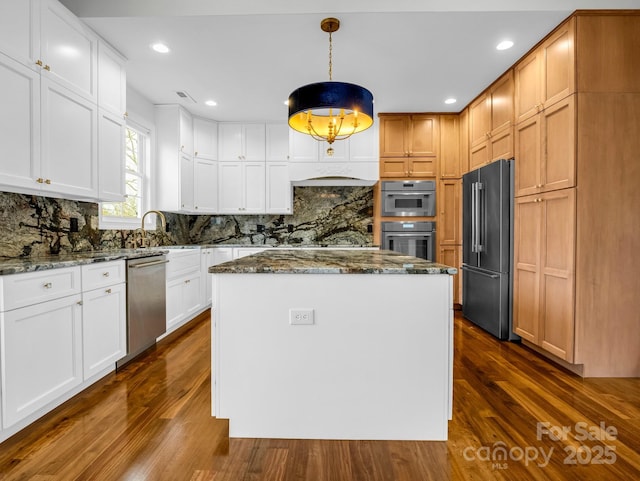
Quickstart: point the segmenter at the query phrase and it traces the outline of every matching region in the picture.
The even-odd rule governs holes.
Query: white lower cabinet
[[[2,409],[4,430],[45,406],[81,383],[83,379],[82,366],[82,355],[81,296],[78,294],[6,312],[1,314],[2,335],[0,348],[3,403]]]
[[[201,281],[201,268],[200,249],[171,249],[167,255],[168,261],[166,275],[166,330],[167,334],[192,319],[196,314],[202,310],[203,304]]]
[[[114,366],[117,361],[126,355],[126,283],[121,283],[85,292],[82,296],[82,320],[83,372],[84,380],[87,380],[110,366]]]
[[[49,411],[115,368],[115,362],[126,354],[126,282],[125,261],[119,260],[19,274],[0,276],[0,382],[2,426],[0,442],[13,434],[43,414]]]
[[[211,248],[203,248],[201,251],[201,283],[203,308],[211,305],[212,297],[212,278],[208,271],[210,266],[214,265],[214,251],[217,249]]]

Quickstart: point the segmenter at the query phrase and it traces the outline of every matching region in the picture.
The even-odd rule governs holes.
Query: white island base
[[[452,279],[450,275],[390,274],[325,274],[213,273],[212,384],[213,416],[229,419],[229,437],[274,438],[398,440],[447,440],[447,421],[451,416],[452,386]],[[289,310],[313,308],[314,323],[310,325],[291,325]]]

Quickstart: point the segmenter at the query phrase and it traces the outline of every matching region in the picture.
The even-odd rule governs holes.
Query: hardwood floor
[[[0,480],[173,480],[214,481],[301,480],[315,481],[534,480],[632,480],[640,477],[640,379],[582,379],[552,365],[520,345],[498,341],[457,316],[455,338],[454,411],[447,442],[277,440],[229,439],[227,421],[210,418],[210,323],[208,316],[178,336],[104,379],[0,445]],[[601,440],[583,440],[585,430]],[[560,440],[562,425],[572,431]]]

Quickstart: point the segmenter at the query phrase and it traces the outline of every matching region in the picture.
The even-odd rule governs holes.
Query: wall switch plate
[[[308,308],[291,308],[289,311],[289,321],[291,325],[309,325],[314,324],[314,309]]]

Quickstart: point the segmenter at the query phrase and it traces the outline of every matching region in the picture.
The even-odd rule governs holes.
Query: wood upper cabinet
[[[513,157],[513,106],[514,98],[513,71],[510,70],[495,82],[469,106],[469,171],[495,160]]]
[[[435,162],[439,145],[439,129],[438,116],[423,114],[381,114],[380,119],[380,176],[388,178],[399,177],[432,177],[436,175],[437,167]]]
[[[515,176],[515,195],[520,196],[572,187],[576,185],[576,120],[575,95],[572,95],[518,124],[515,129],[515,157],[516,161]]]
[[[574,42],[575,20],[573,17],[561,25],[532,52],[521,60],[514,68],[515,88],[515,118],[517,123],[521,122],[568,96],[575,92],[575,47]]]
[[[438,245],[455,245],[462,244],[462,179],[444,179],[439,181],[437,191],[438,221],[437,225]]]
[[[440,178],[459,178],[462,174],[461,150],[460,115],[441,115],[439,120],[440,136],[439,174]]]
[[[575,267],[575,242],[576,202],[575,189],[565,189],[553,192],[517,198],[515,202],[514,223],[514,331],[524,339],[539,346],[563,360],[573,363],[575,335]]]

